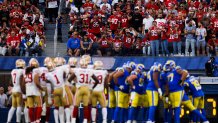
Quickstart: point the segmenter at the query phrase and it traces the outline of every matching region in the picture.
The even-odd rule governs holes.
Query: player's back
[[[158,72],[159,76],[158,74],[158,83],[161,88],[160,77],[160,73],[154,68],[152,69],[151,70],[147,72],[147,83],[148,81],[147,88],[145,89],[150,90],[157,90],[156,86],[155,85],[153,76],[154,72]]]
[[[21,92],[20,81],[22,74],[23,76],[23,71],[25,70],[21,69],[13,69],[11,73],[12,80],[13,86],[12,92]]]
[[[123,72],[123,75],[118,78],[118,84],[124,86],[124,89],[120,90],[126,93],[129,93],[129,86],[126,82],[126,78],[131,74],[126,70],[127,69],[121,68],[118,70]]]
[[[98,78],[99,82],[95,88],[94,87],[94,91],[103,91],[104,89],[105,78],[106,78],[108,74],[107,70],[94,70],[93,74]],[[93,79],[92,82],[93,85],[95,83]]]
[[[82,86],[89,86],[92,80],[93,73],[93,69],[80,68],[76,68],[73,70],[75,75],[76,75],[77,80],[76,87],[78,88]]]
[[[40,78],[40,84],[42,87],[46,87],[46,80],[45,76],[48,72],[48,69],[45,67],[41,67],[37,68],[38,70],[38,71]]]
[[[27,96],[35,95],[39,96],[40,94],[39,90],[36,85],[34,81],[34,78],[37,73],[38,75],[38,71],[37,68],[34,68],[31,73],[26,74],[24,70],[24,80],[26,84],[26,92]]]
[[[185,81],[185,86],[188,86],[191,92],[193,97],[205,96],[204,95],[204,94],[202,90],[202,87],[198,81],[199,80],[197,80],[194,78],[191,77],[189,78]]]
[[[59,88],[64,86],[64,70],[59,68],[58,66],[57,68],[56,68],[52,71],[46,74],[46,79],[48,80],[53,84],[54,88]]]
[[[169,86],[169,90],[170,92],[174,92],[183,90],[183,86],[181,86],[179,82],[181,79],[182,75],[180,74],[174,69],[175,70],[171,70],[173,71],[167,73],[168,82]]]

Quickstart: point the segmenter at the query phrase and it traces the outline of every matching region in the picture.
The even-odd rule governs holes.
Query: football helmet
[[[166,71],[170,71],[176,67],[176,65],[175,61],[171,60],[169,60],[165,63],[166,67]]]
[[[94,69],[103,69],[103,62],[101,61],[95,61],[94,64]]]
[[[73,57],[70,57],[68,61],[68,65],[72,67],[75,67],[77,64],[77,58]]]
[[[129,60],[126,64],[126,68],[131,68],[133,71],[136,67],[136,66],[135,62],[131,62]]]
[[[55,66],[54,62],[50,61],[49,61],[46,66],[48,69],[48,71],[53,71],[55,67]]]
[[[52,60],[50,57],[46,57],[44,60],[44,66],[47,66],[48,63],[53,61]]]
[[[80,63],[79,61],[80,67],[85,68],[87,68],[88,64],[86,60],[87,59],[80,59]]]
[[[24,68],[26,65],[25,61],[22,59],[17,59],[15,65],[16,63],[16,68]]]
[[[33,67],[37,67],[35,68],[39,67],[39,63],[37,59],[33,58],[31,58],[29,62],[29,66]]]
[[[56,67],[61,66],[64,64],[63,58],[59,57],[56,57],[54,60],[54,65],[55,63]]]
[[[89,65],[91,62],[91,56],[89,55],[83,55],[81,58],[86,60],[86,61]]]
[[[142,71],[140,72],[144,71],[145,68],[143,64],[138,64],[136,68],[136,69]]]
[[[155,62],[153,66],[153,68],[155,71],[159,71],[159,72],[163,70],[162,65],[161,63]]]

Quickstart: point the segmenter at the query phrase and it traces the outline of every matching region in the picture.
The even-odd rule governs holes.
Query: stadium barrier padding
[[[92,61],[101,60],[103,61],[105,69],[112,70],[116,69],[116,67],[118,67],[122,66],[125,62],[129,61],[133,61],[136,63],[141,63],[145,65],[146,70],[147,70],[152,66],[154,62],[159,62],[162,64],[163,64],[168,60],[174,60],[176,63],[178,65],[185,69],[190,70],[204,70],[205,62],[210,58],[208,57],[148,57],[140,56],[136,57],[134,56],[131,56],[127,57],[94,57],[93,56]],[[20,58],[25,60],[27,62],[27,64],[31,57],[0,57],[0,70],[11,70],[15,68],[15,61]],[[43,61],[45,57],[36,57],[38,60],[41,66],[43,66]],[[70,57],[65,57],[66,60],[70,59],[68,58]],[[218,57],[215,58],[218,59]]]

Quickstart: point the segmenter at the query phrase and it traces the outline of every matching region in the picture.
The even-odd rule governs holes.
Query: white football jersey
[[[31,73],[27,74],[26,75],[24,71],[24,78],[26,85],[26,96],[31,96],[35,95],[36,96],[40,96],[41,95],[39,90],[34,81],[34,77],[37,73],[38,75],[38,70],[37,69],[38,68],[34,69],[33,70]]]
[[[54,71],[50,72],[49,71],[46,75],[46,79],[52,83],[54,87],[55,88],[59,88],[64,86],[64,70],[59,68],[59,67],[55,68]]]
[[[92,64],[88,64],[87,68],[90,69],[94,69],[94,65]]]
[[[99,82],[95,88],[94,87],[94,91],[104,91],[104,87],[105,79],[106,78],[108,74],[107,70],[94,70],[94,75],[98,78]],[[94,86],[95,82],[92,78],[92,83]]]
[[[13,69],[11,73],[12,80],[13,86],[12,92],[21,92],[20,81],[21,76],[23,75],[23,71],[25,70],[21,69]]]
[[[68,79],[71,67],[70,69],[70,67],[67,63],[66,65],[63,65],[58,68],[61,69],[65,72],[65,76],[64,81],[66,85],[71,86],[71,85],[68,81]]]
[[[76,87],[78,88],[82,86],[89,86],[91,83],[93,74],[93,70],[91,69],[76,68],[73,70],[76,76],[77,80]]]
[[[48,72],[48,69],[45,67],[41,67],[37,68],[37,71],[35,72],[38,72],[40,77],[40,84],[42,87],[46,87],[46,85],[47,85],[45,76]]]

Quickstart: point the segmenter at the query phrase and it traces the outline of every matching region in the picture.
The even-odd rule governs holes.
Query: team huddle
[[[174,61],[168,60],[163,66],[159,63],[155,62],[149,71],[145,71],[145,68],[143,64],[137,64],[133,62],[127,62],[110,73],[106,70],[104,70],[102,61],[95,61],[93,64],[90,55],[82,55],[77,66],[78,59],[73,57],[69,58],[68,63],[61,57],[56,57],[54,60],[47,56],[44,60],[44,66],[40,67],[38,61],[34,58],[30,59],[27,68],[25,61],[21,59],[16,60],[16,68],[12,70],[11,74],[13,87],[12,92],[12,106],[8,114],[8,118],[7,122],[10,123],[16,109],[16,122],[20,123],[21,119],[22,109],[25,115],[25,123],[40,123],[42,111],[46,112],[46,123],[49,123],[50,107],[54,106],[54,117],[55,123],[76,123],[76,119],[81,115],[83,116],[83,123],[96,122],[97,110],[97,105],[100,105],[103,123],[125,123],[136,123],[138,122],[155,123],[155,113],[159,101],[163,101],[164,107],[164,123],[180,123],[181,104],[189,109],[191,117],[190,120],[195,123],[200,122],[209,123],[205,116],[204,103],[204,94],[198,81],[194,76],[190,76],[187,71],[176,65]],[[141,111],[143,116],[140,120],[136,115]],[[83,114],[81,114],[79,108],[82,103],[83,109]],[[108,104],[106,98],[108,96]]]

